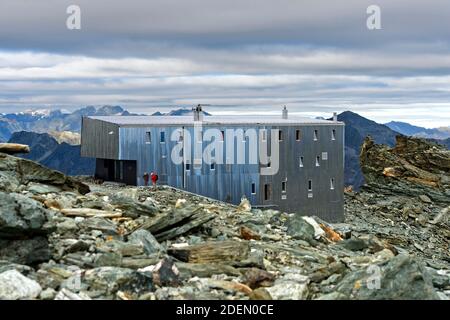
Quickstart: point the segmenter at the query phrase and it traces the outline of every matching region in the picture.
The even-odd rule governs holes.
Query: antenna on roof
[[[282,119],[288,119],[288,111],[286,107],[286,105],[284,105],[282,112]]]
[[[210,104],[198,104],[197,106],[192,108],[194,119],[194,121],[202,121],[203,119],[203,112],[202,107],[205,106],[210,106]]]

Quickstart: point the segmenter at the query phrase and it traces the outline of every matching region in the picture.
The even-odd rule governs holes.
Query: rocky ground
[[[418,139],[403,142],[403,148],[389,148],[375,145],[367,139],[362,149],[361,162],[369,183],[359,192],[346,191],[346,223],[330,224],[316,217],[302,217],[273,210],[252,209],[246,200],[235,206],[168,187],[146,188],[127,187],[109,183],[99,185],[87,178],[75,180],[30,161],[0,154],[0,299],[134,299],[149,300],[172,299],[450,299],[449,208],[450,201],[448,185],[450,165],[448,152],[432,145],[421,145],[421,152],[414,153]]]

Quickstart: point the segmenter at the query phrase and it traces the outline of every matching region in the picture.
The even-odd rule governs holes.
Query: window
[[[165,132],[163,131],[161,132],[160,133],[160,143],[165,143]]]
[[[336,130],[334,129],[333,128],[331,136],[331,140],[336,140]]]
[[[145,140],[146,144],[150,144],[151,142],[151,132],[146,132],[146,142]]]
[[[330,189],[333,190],[334,190],[335,186],[334,185],[335,183],[334,178],[331,178],[330,181]]]
[[[317,155],[316,160],[315,166],[318,167],[320,166],[320,156],[318,156]]]
[[[314,141],[317,141],[318,139],[318,130],[314,130]]]
[[[270,200],[271,196],[271,188],[270,184],[265,184],[264,187],[264,200]]]
[[[282,141],[283,139],[283,131],[281,130],[278,131],[279,141]]]
[[[263,129],[261,130],[262,134],[262,141],[266,141],[267,139],[267,130],[265,129]]]
[[[183,132],[181,129],[179,132],[179,136],[178,141],[179,143],[183,142],[184,136],[183,137]]]
[[[210,170],[215,170],[215,162],[211,162],[210,166]]]
[[[185,169],[186,171],[190,171],[190,167],[191,169],[190,164],[191,163],[186,163],[185,165]]]
[[[312,191],[312,180],[308,180],[308,191]]]
[[[257,184],[253,183],[251,185],[251,194],[256,194],[256,185]]]
[[[328,160],[328,153],[326,152],[322,152],[322,160]]]
[[[300,141],[301,139],[301,131],[297,129],[296,132],[296,141]]]
[[[301,167],[305,166],[303,165],[304,159],[304,158],[302,155],[299,159],[299,166]]]
[[[286,181],[282,181],[281,186],[281,191],[284,193],[286,193],[287,182]]]
[[[272,167],[271,166],[271,162],[270,159],[267,165],[268,168]]]

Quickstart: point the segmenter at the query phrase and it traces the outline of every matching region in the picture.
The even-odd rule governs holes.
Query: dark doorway
[[[121,160],[101,159],[97,159],[96,163],[96,167],[95,178],[107,181],[112,181],[122,183],[129,185],[137,185],[137,166],[135,160]]]

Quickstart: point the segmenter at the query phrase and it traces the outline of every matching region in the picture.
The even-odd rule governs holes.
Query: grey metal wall
[[[309,125],[286,127],[268,127],[267,129],[277,128],[283,131],[284,140],[280,142],[280,168],[277,174],[272,176],[261,176],[260,189],[264,191],[264,184],[271,184],[272,198],[266,202],[264,198],[264,192],[259,193],[259,203],[270,206],[275,204],[281,211],[294,212],[304,215],[316,215],[328,221],[343,221],[344,217],[343,197],[344,179],[344,125]],[[296,141],[296,129],[301,131],[301,141]],[[282,180],[286,180],[286,193],[282,192]],[[308,191],[308,180],[312,181],[312,192]],[[322,152],[327,152],[328,160],[322,159]],[[316,156],[320,156],[319,167],[316,166]],[[331,190],[330,179],[334,179],[334,189]],[[318,139],[314,142],[314,129],[318,134]],[[332,129],[335,129],[335,140],[332,140]],[[300,157],[303,157],[303,167],[300,167]],[[312,197],[307,196],[312,193]]]
[[[118,159],[119,153],[119,134],[118,125],[86,117],[82,117],[81,144],[81,156],[86,157],[106,159]]]
[[[216,164],[215,170],[211,170],[210,165],[203,163],[201,169],[194,169],[194,145],[191,146],[191,154],[190,171],[184,171],[184,164],[174,164],[171,160],[171,152],[178,142],[170,140],[172,133],[183,128],[189,131],[193,137],[193,127],[166,126],[132,127],[120,127],[117,144],[113,147],[117,134],[107,138],[104,134],[118,128],[113,125],[89,123],[83,131],[84,156],[90,156],[124,160],[137,160],[137,185],[143,185],[143,172],[156,171],[159,176],[159,183],[166,184],[192,192],[236,204],[240,202],[242,195],[246,196],[253,205],[278,209],[303,215],[316,215],[329,221],[342,221],[344,217],[343,195],[344,181],[344,128],[343,123],[331,123],[329,124],[311,124],[276,126],[267,126],[255,125],[238,127],[245,130],[249,128],[267,129],[269,142],[270,140],[270,129],[279,129],[283,131],[283,139],[280,143],[280,166],[277,174],[270,176],[259,175],[260,165],[235,164],[230,166],[225,164]],[[271,197],[268,201],[264,200],[264,184],[271,184]],[[146,143],[146,132],[151,132],[152,143]],[[217,129],[237,128],[237,126],[224,126],[216,125]],[[296,129],[301,131],[301,140],[296,142]],[[160,132],[165,132],[165,143],[160,142]],[[286,193],[282,192],[281,184],[286,179]],[[316,167],[315,162],[316,156],[320,156],[320,166]],[[251,193],[251,184],[255,182],[256,194]],[[308,180],[312,180],[312,192],[308,191]],[[330,190],[330,179],[334,179],[334,190]],[[322,159],[322,152],[327,152],[328,160]],[[303,167],[299,167],[299,159],[303,155]],[[314,129],[318,134],[318,139],[314,142]],[[224,140],[224,151],[230,141]],[[108,150],[104,148],[103,142],[107,140]],[[202,150],[210,143],[202,142]],[[333,128],[335,132],[335,141],[331,137]],[[94,141],[85,141],[93,135]],[[234,151],[236,155],[237,149],[236,142]],[[308,197],[309,192],[313,197]],[[205,129],[212,126],[204,126]]]
[[[237,164],[229,166],[225,164],[225,158],[222,164],[216,163],[214,171],[208,163],[203,163],[200,169],[196,169],[194,165],[194,144],[191,145],[190,171],[183,171],[185,163],[175,165],[171,160],[171,152],[178,142],[169,140],[175,130],[186,129],[194,139],[194,127],[168,127],[124,127],[120,128],[120,159],[127,160],[137,160],[138,185],[144,185],[143,178],[144,172],[156,171],[159,177],[159,183],[166,184],[192,192],[232,203],[238,204],[244,194],[253,204],[258,202],[259,183],[258,164],[251,165]],[[161,131],[165,131],[165,142],[161,143],[159,139]],[[151,133],[152,143],[146,143],[147,132]],[[255,183],[256,193],[251,193],[251,183]],[[202,153],[209,142],[201,142]],[[225,139],[223,143],[225,151],[229,142]],[[228,127],[213,127],[225,131]],[[236,155],[238,146],[234,143],[234,152]],[[215,161],[220,162],[216,156]],[[248,143],[244,145],[248,148]]]

